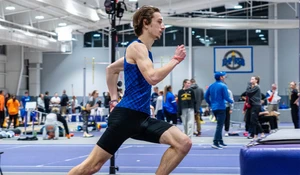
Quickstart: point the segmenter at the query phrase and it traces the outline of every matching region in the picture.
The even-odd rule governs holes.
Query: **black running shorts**
[[[149,117],[148,114],[126,108],[119,107],[115,107],[111,113],[108,120],[108,127],[101,137],[97,143],[97,145],[112,155],[116,152],[123,143],[123,142],[129,138],[155,143],[159,143],[160,138],[163,133],[171,127],[172,125],[164,121],[154,119]]]

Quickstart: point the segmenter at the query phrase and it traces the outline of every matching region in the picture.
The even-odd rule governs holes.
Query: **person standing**
[[[195,119],[194,121],[195,116],[194,116],[197,111],[196,105],[197,103],[194,92],[190,87],[191,83],[190,84],[190,80],[186,79],[183,82],[183,87],[178,93],[178,115],[181,117],[184,129],[184,133],[191,138],[193,134],[194,130],[194,125]]]
[[[92,108],[93,109],[97,109],[98,108],[98,104],[96,103],[96,99],[97,99],[99,94],[97,90],[94,90],[91,95],[91,96],[88,101],[86,105],[84,110],[82,110],[82,112],[83,124],[82,129],[84,133],[83,132],[83,137],[89,138],[87,137],[93,137],[93,135],[89,134],[88,127],[88,123],[89,117],[91,113]]]
[[[299,127],[299,121],[298,110],[299,112],[298,103],[298,92],[296,82],[291,82],[290,85],[291,90],[290,103],[291,113],[292,119],[294,126],[295,129],[298,129]]]
[[[39,113],[40,111],[39,115],[41,124],[45,124],[44,123],[46,119],[45,108],[44,95],[42,94],[41,93],[38,97],[37,102],[37,106]]]
[[[25,122],[25,118],[23,117],[27,117],[26,104],[26,103],[30,101],[31,99],[27,90],[24,94],[24,95],[21,100],[22,111],[24,112],[21,112],[21,115]],[[29,122],[28,120],[27,122]]]
[[[271,90],[268,90],[266,94],[265,98],[267,98],[268,106],[268,110],[269,112],[274,111],[278,111],[278,105],[279,101],[281,98],[278,94],[277,88],[276,84],[272,84]]]
[[[226,106],[226,111],[225,126],[224,124],[225,128],[225,137],[228,137],[229,136],[229,132],[228,134],[230,127],[230,117],[232,112],[233,104],[231,104],[226,101],[225,100]],[[233,95],[232,91],[228,89],[228,93],[231,100],[232,99],[234,101]]]
[[[5,113],[4,108],[5,102],[4,91],[0,90],[0,129],[4,127],[3,126],[5,119]]]
[[[9,123],[8,121],[7,129],[9,129],[13,119],[14,121],[14,128],[18,127],[17,126],[18,115],[20,104],[18,100],[17,100],[15,95],[13,95],[12,94],[11,99],[9,99],[7,103],[7,107],[9,112]]]
[[[154,112],[156,117],[158,120],[162,120],[165,121],[165,119],[163,111],[163,91],[159,91],[159,95],[156,102],[155,112]]]
[[[44,97],[45,111],[48,115],[50,112],[50,100],[49,93],[50,92],[46,91]]]
[[[204,93],[203,89],[199,87],[196,83],[195,79],[192,79],[190,80],[191,84],[191,89],[194,91],[196,103],[196,107],[197,111],[195,113],[195,118],[197,129],[197,131],[196,136],[200,136],[201,134],[201,114],[200,110],[202,102],[204,98]]]
[[[51,98],[50,103],[52,107],[51,112],[54,108],[55,110],[56,111],[60,111],[60,107],[61,101],[60,96],[59,98],[58,93],[55,93],[53,97]]]
[[[153,93],[151,95],[151,99],[150,100],[151,104],[155,109],[156,105],[157,99],[159,95],[159,93],[158,95],[159,90],[157,86],[156,85],[153,89]]]
[[[252,76],[251,79],[246,91],[247,96],[249,99],[250,108],[247,110],[250,110],[250,122],[251,124],[249,129],[250,129],[251,134],[248,138],[256,140],[257,138],[258,133],[261,133],[261,137],[265,137],[264,133],[261,131],[263,131],[258,119],[259,113],[261,110],[261,99],[262,97],[260,87],[259,85],[260,79],[258,76]]]
[[[7,107],[7,103],[8,101],[11,97],[10,93],[6,93],[5,96],[5,106],[4,106],[6,110],[5,115],[5,117],[9,117],[8,108]]]
[[[67,108],[69,100],[69,99],[66,93],[66,90],[63,90],[63,93],[61,99],[61,104],[60,102],[61,108],[61,113],[63,117],[66,117],[67,112]]]
[[[177,103],[175,97],[175,96],[172,92],[172,86],[170,85],[166,86],[165,85],[164,91],[163,108],[164,114],[168,123],[170,123],[171,120],[172,122],[172,124],[176,126],[177,124]]]
[[[214,138],[212,148],[218,149],[222,149],[222,148],[227,146],[224,142],[222,138],[222,131],[224,124],[224,123],[226,116],[226,110],[225,101],[226,101],[232,104],[233,100],[229,98],[228,92],[228,88],[224,82],[226,73],[224,72],[216,72],[214,76],[216,81],[216,82],[210,85],[207,90],[205,94],[205,99],[211,108],[213,113],[214,114],[217,121],[217,124]]]

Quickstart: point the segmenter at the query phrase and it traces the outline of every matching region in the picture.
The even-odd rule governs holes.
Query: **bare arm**
[[[117,83],[119,75],[120,72],[124,70],[124,57],[121,58],[110,65],[106,68],[106,80],[109,91],[110,92],[111,100],[118,100],[119,95],[118,97],[117,87]]]
[[[300,97],[298,97],[294,102],[294,104],[298,105],[299,99]]]
[[[177,48],[174,56],[169,62],[169,63],[160,68],[154,69],[154,68],[153,64],[149,58],[148,53],[148,51],[145,45],[140,43],[132,43],[127,49],[126,53],[126,57],[127,61],[131,60],[136,63],[139,69],[143,76],[149,84],[154,85],[155,85],[161,81],[172,71],[174,67],[178,64],[185,58],[186,54],[186,53],[185,49],[183,45],[178,47]]]
[[[86,106],[86,110],[91,111],[93,109],[98,108],[98,104],[96,102],[95,105],[91,107],[92,106],[88,103]]]

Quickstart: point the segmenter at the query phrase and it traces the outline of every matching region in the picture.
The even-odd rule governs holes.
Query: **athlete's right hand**
[[[178,61],[178,63],[179,63],[185,59],[186,55],[186,51],[184,45],[179,45],[181,46],[177,46],[174,57],[174,59]]]

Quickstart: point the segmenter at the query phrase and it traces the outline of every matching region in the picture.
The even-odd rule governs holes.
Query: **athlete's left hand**
[[[114,108],[118,103],[117,101],[111,101],[110,104],[110,111],[111,113]]]

